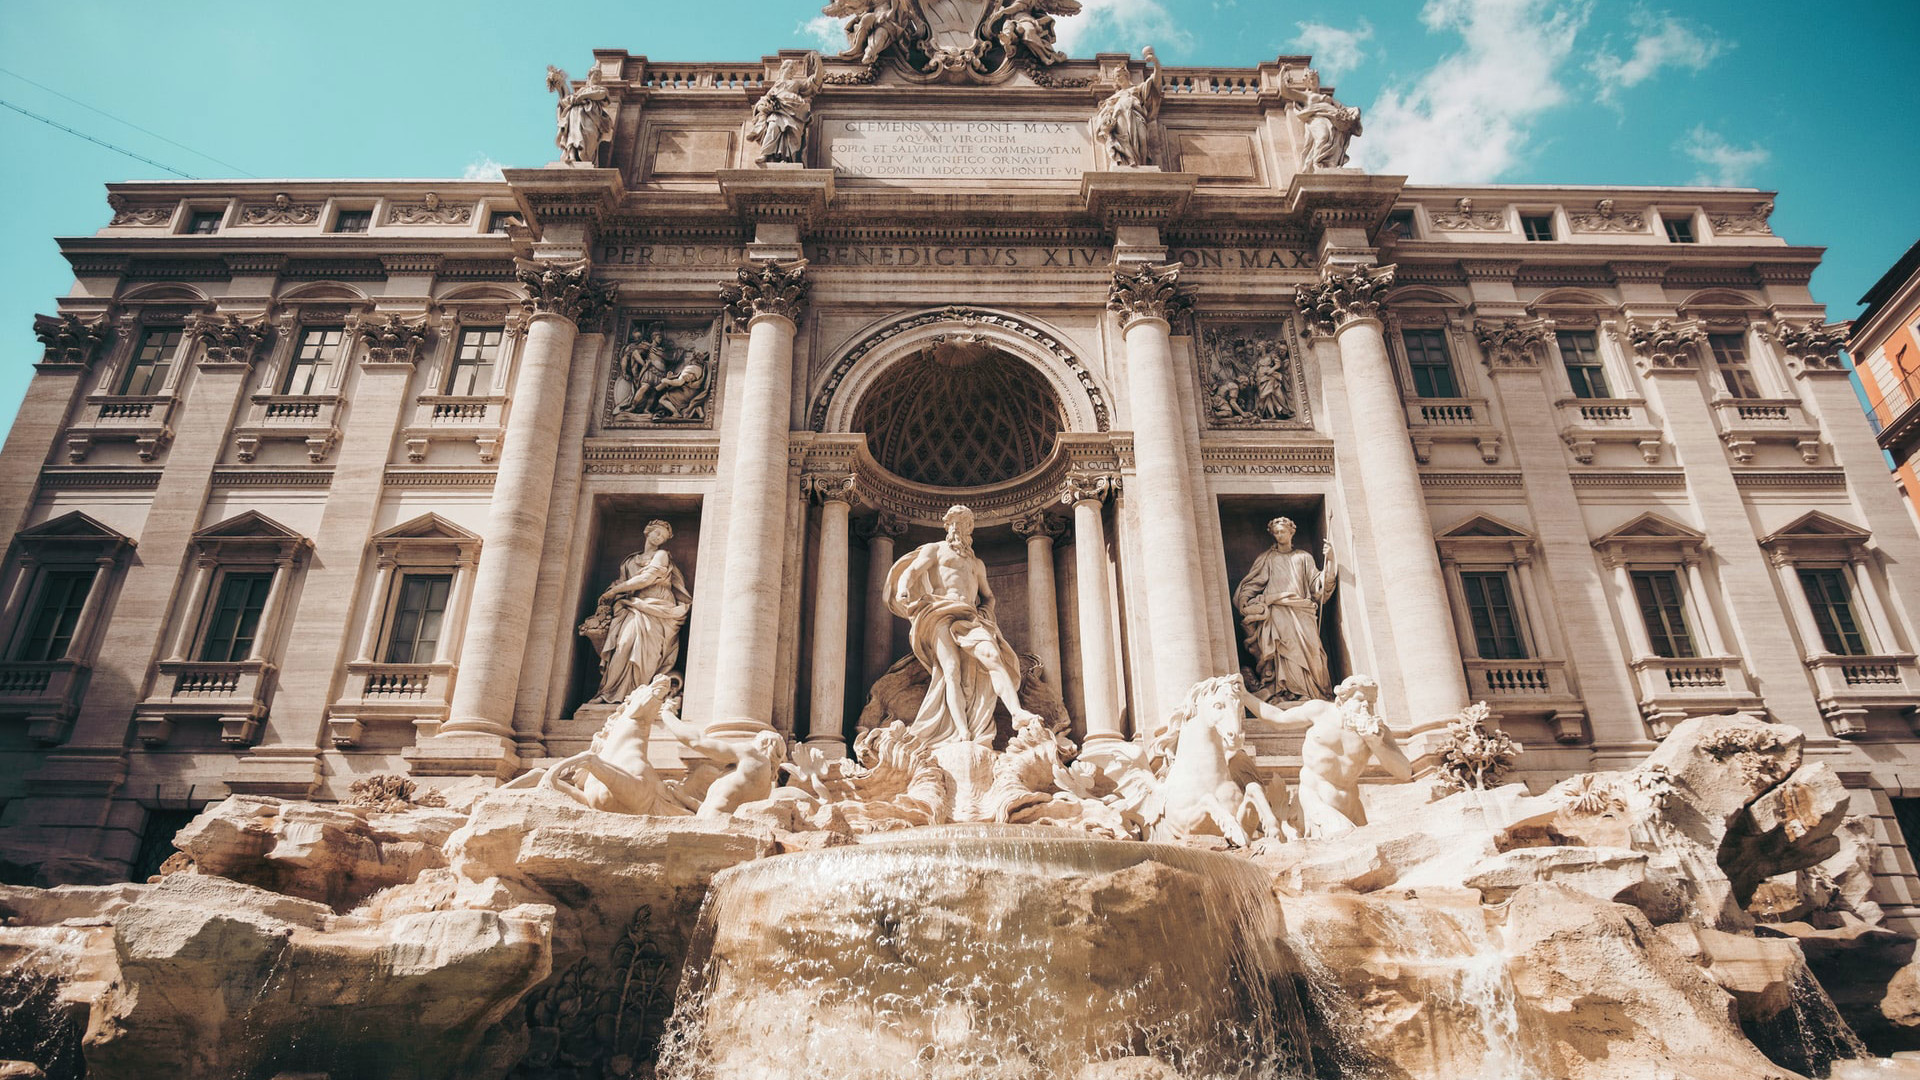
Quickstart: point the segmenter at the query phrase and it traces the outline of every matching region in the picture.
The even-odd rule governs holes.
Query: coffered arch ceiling
[[[1062,406],[1045,377],[1024,361],[970,335],[944,335],[889,367],[860,399],[853,418],[853,430],[866,433],[870,453],[881,466],[905,480],[934,487],[969,488],[1002,483],[1031,471],[1047,460],[1065,424]]]

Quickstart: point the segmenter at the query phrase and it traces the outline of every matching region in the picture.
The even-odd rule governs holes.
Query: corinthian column
[[[1061,502],[1073,508],[1078,630],[1084,704],[1085,750],[1091,754],[1103,743],[1116,743],[1123,740],[1116,674],[1116,661],[1112,627],[1111,595],[1101,504],[1118,485],[1116,477],[1104,475],[1073,475],[1062,483]]]
[[[1065,692],[1061,668],[1058,613],[1053,558],[1054,540],[1064,532],[1063,524],[1041,509],[1012,522],[1013,531],[1027,539],[1027,582],[1029,641],[1030,649],[1044,667],[1045,679],[1056,691]]]
[[[482,631],[466,637],[448,723],[441,728],[441,735],[473,734],[499,737],[511,752],[512,713],[529,626],[536,575],[531,572],[541,557],[554,479],[567,379],[580,322],[598,318],[613,301],[613,287],[590,280],[590,261],[539,263],[520,260],[517,275],[527,294],[528,326],[514,382],[513,395],[469,607],[469,620]]]
[[[1453,619],[1401,398],[1382,331],[1380,295],[1392,284],[1394,267],[1382,267],[1326,268],[1321,283],[1298,288],[1299,307],[1318,333],[1334,335],[1340,353],[1366,501],[1382,579],[1390,591],[1386,602],[1410,718],[1418,726],[1457,714],[1469,701]]]
[[[737,430],[725,547],[725,581],[714,660],[718,676],[708,730],[721,735],[747,735],[772,729],[776,655],[781,616],[781,590],[786,538],[786,501],[794,335],[809,289],[805,262],[768,262],[741,266],[734,281],[723,287],[721,298],[732,318],[748,327],[749,339],[738,412],[728,420]]]
[[[1207,606],[1199,581],[1201,546],[1193,509],[1192,476],[1179,405],[1178,377],[1171,350],[1169,318],[1192,303],[1178,287],[1178,264],[1115,271],[1108,307],[1121,316],[1126,349],[1130,410],[1134,430],[1135,476],[1128,489],[1138,509],[1157,705],[1148,722],[1156,726],[1195,683],[1213,674]]]
[[[863,689],[871,687],[892,664],[893,616],[887,604],[885,582],[894,561],[895,540],[905,532],[905,524],[883,510],[862,526],[861,533],[868,539],[869,565],[865,594],[866,621],[863,648]]]
[[[803,477],[803,491],[822,505],[819,556],[813,612],[810,719],[807,742],[836,756],[845,750],[844,710],[849,614],[849,518],[854,479],[850,474]]]

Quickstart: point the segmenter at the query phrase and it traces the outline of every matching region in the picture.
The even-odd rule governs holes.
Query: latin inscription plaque
[[[1083,123],[1064,121],[984,120],[844,119],[823,121],[831,167],[844,176],[881,179],[938,178],[983,178],[1029,180],[1076,179],[1093,167],[1090,139]]]

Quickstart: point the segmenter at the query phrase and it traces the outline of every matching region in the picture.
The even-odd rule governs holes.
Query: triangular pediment
[[[428,512],[375,535],[375,541],[410,539],[435,539],[464,542],[473,542],[481,539],[478,535],[435,513]]]
[[[1596,546],[1613,542],[1628,541],[1671,541],[1704,542],[1707,537],[1699,531],[1653,512],[1646,512],[1617,527],[1594,542]]]
[[[205,528],[195,534],[195,539],[202,540],[237,538],[306,541],[303,535],[256,511],[247,511]]]
[[[16,535],[22,540],[79,540],[112,541],[131,545],[134,541],[87,514],[76,510],[23,530]]]
[[[1870,538],[1870,532],[1857,526],[1819,511],[1811,511],[1763,538],[1762,544],[1772,544],[1786,539],[1864,541]]]
[[[1532,534],[1519,526],[1485,514],[1478,514],[1442,534],[1442,538],[1455,538],[1506,539],[1510,540],[1532,539]]]

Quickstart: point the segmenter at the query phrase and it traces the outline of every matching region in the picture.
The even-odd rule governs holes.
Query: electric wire
[[[159,162],[54,121],[1,98],[0,105],[47,125],[100,146],[140,161],[186,179],[198,179],[198,178]]]
[[[66,94],[52,87],[0,66],[0,74],[4,74],[125,126],[229,169],[244,177],[254,176],[237,166],[180,142],[172,139]]]

